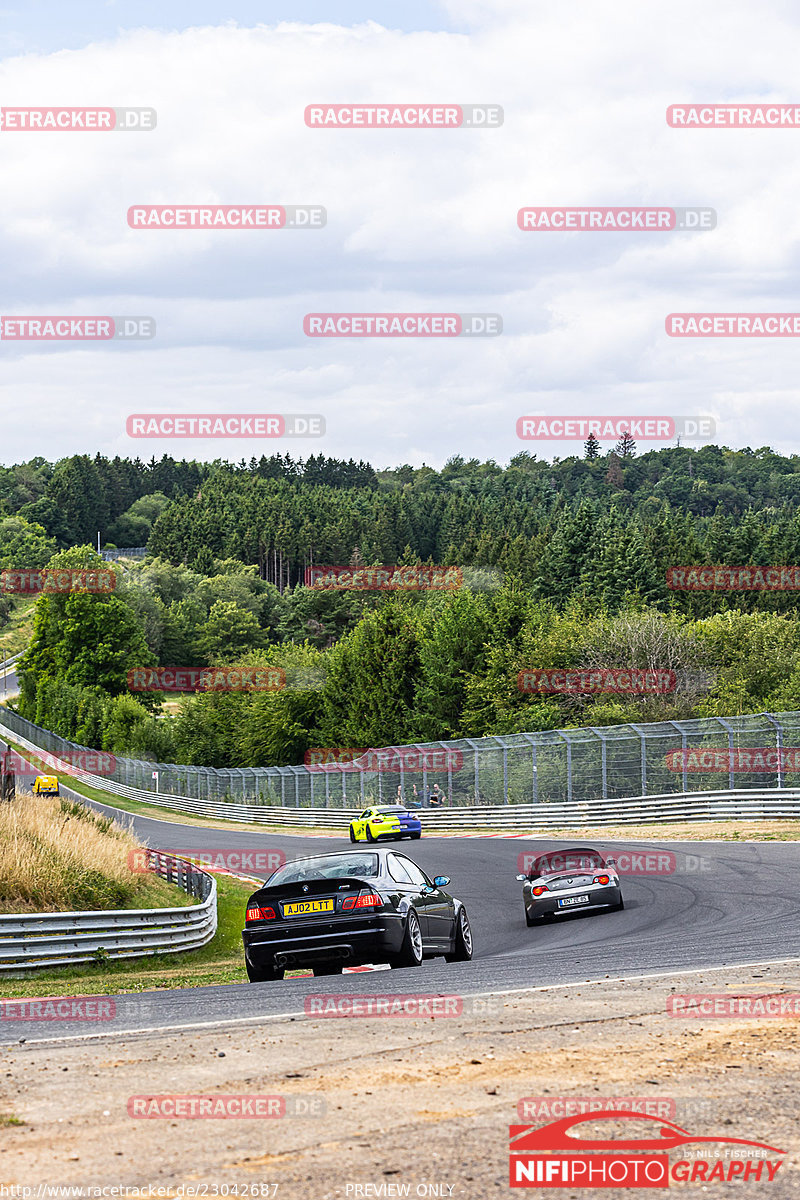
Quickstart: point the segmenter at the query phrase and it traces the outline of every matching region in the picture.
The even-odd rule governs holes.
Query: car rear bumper
[[[390,957],[399,952],[404,938],[404,920],[399,914],[387,913],[364,918],[307,921],[297,926],[281,922],[280,926],[256,925],[245,929],[242,934],[246,959],[253,968],[273,967],[290,969],[307,965],[330,963],[354,965],[388,961]]]
[[[576,912],[619,906],[621,898],[621,887],[614,885],[603,887],[579,889],[561,894],[555,893],[539,897],[525,897],[526,910],[530,919],[536,919],[553,916],[561,916]],[[568,899],[576,895],[588,895],[589,899],[588,903],[576,904],[562,906],[558,904],[559,899]]]

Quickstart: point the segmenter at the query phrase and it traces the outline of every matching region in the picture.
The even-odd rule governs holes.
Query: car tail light
[[[352,896],[345,898],[342,904],[342,911],[348,911],[354,909],[377,907],[381,906],[383,902],[381,897],[373,892],[361,892],[356,896]]]
[[[246,921],[272,920],[277,918],[274,909],[270,907],[255,907],[247,909],[246,916]]]
[[[537,897],[541,895],[549,890],[546,885],[540,885],[532,888],[532,894]]]
[[[606,885],[610,882],[610,878],[607,874],[603,874],[594,877],[593,882],[602,885]]]

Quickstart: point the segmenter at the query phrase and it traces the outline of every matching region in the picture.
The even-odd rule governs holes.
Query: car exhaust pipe
[[[352,946],[345,944],[336,946],[330,946],[314,950],[284,951],[277,951],[274,956],[275,967],[282,968],[293,966],[301,966],[307,963],[316,963],[346,961],[353,957]]]

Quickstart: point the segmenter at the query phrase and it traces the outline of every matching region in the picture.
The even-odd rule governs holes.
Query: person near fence
[[[434,784],[431,790],[428,801],[429,807],[442,807],[447,802],[447,795],[441,791],[438,784]]]
[[[14,764],[14,754],[8,747],[4,747],[0,743],[0,802],[9,801],[14,799],[16,787]]]

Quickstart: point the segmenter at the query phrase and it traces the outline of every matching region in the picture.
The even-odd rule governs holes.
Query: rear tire
[[[326,965],[322,966],[313,967],[313,973],[314,977],[341,975],[343,970],[342,966]]]
[[[374,843],[376,840],[371,831],[369,824],[366,824],[366,838],[369,843]]]
[[[419,832],[415,832],[410,834],[410,839],[412,840],[416,840],[420,838],[421,836],[421,831]]]
[[[536,918],[532,918],[526,910],[525,915],[526,923],[528,927],[532,927],[537,924]]]
[[[473,946],[471,929],[466,909],[462,907],[459,911],[456,924],[453,952],[444,956],[447,962],[455,962],[468,961],[472,959]]]
[[[248,978],[251,983],[256,983],[272,981],[283,980],[285,975],[285,969],[270,967],[253,967],[246,958],[245,962]]]
[[[349,838],[351,843],[356,843],[356,837],[354,829],[352,824],[349,829]]]
[[[613,906],[612,911],[620,911],[624,910],[625,906],[624,899],[620,893],[620,899],[617,905]]]
[[[393,969],[411,967],[417,967],[422,965],[423,957],[423,944],[419,919],[414,909],[410,909],[407,918],[404,940],[400,952],[390,960],[390,964]]]

